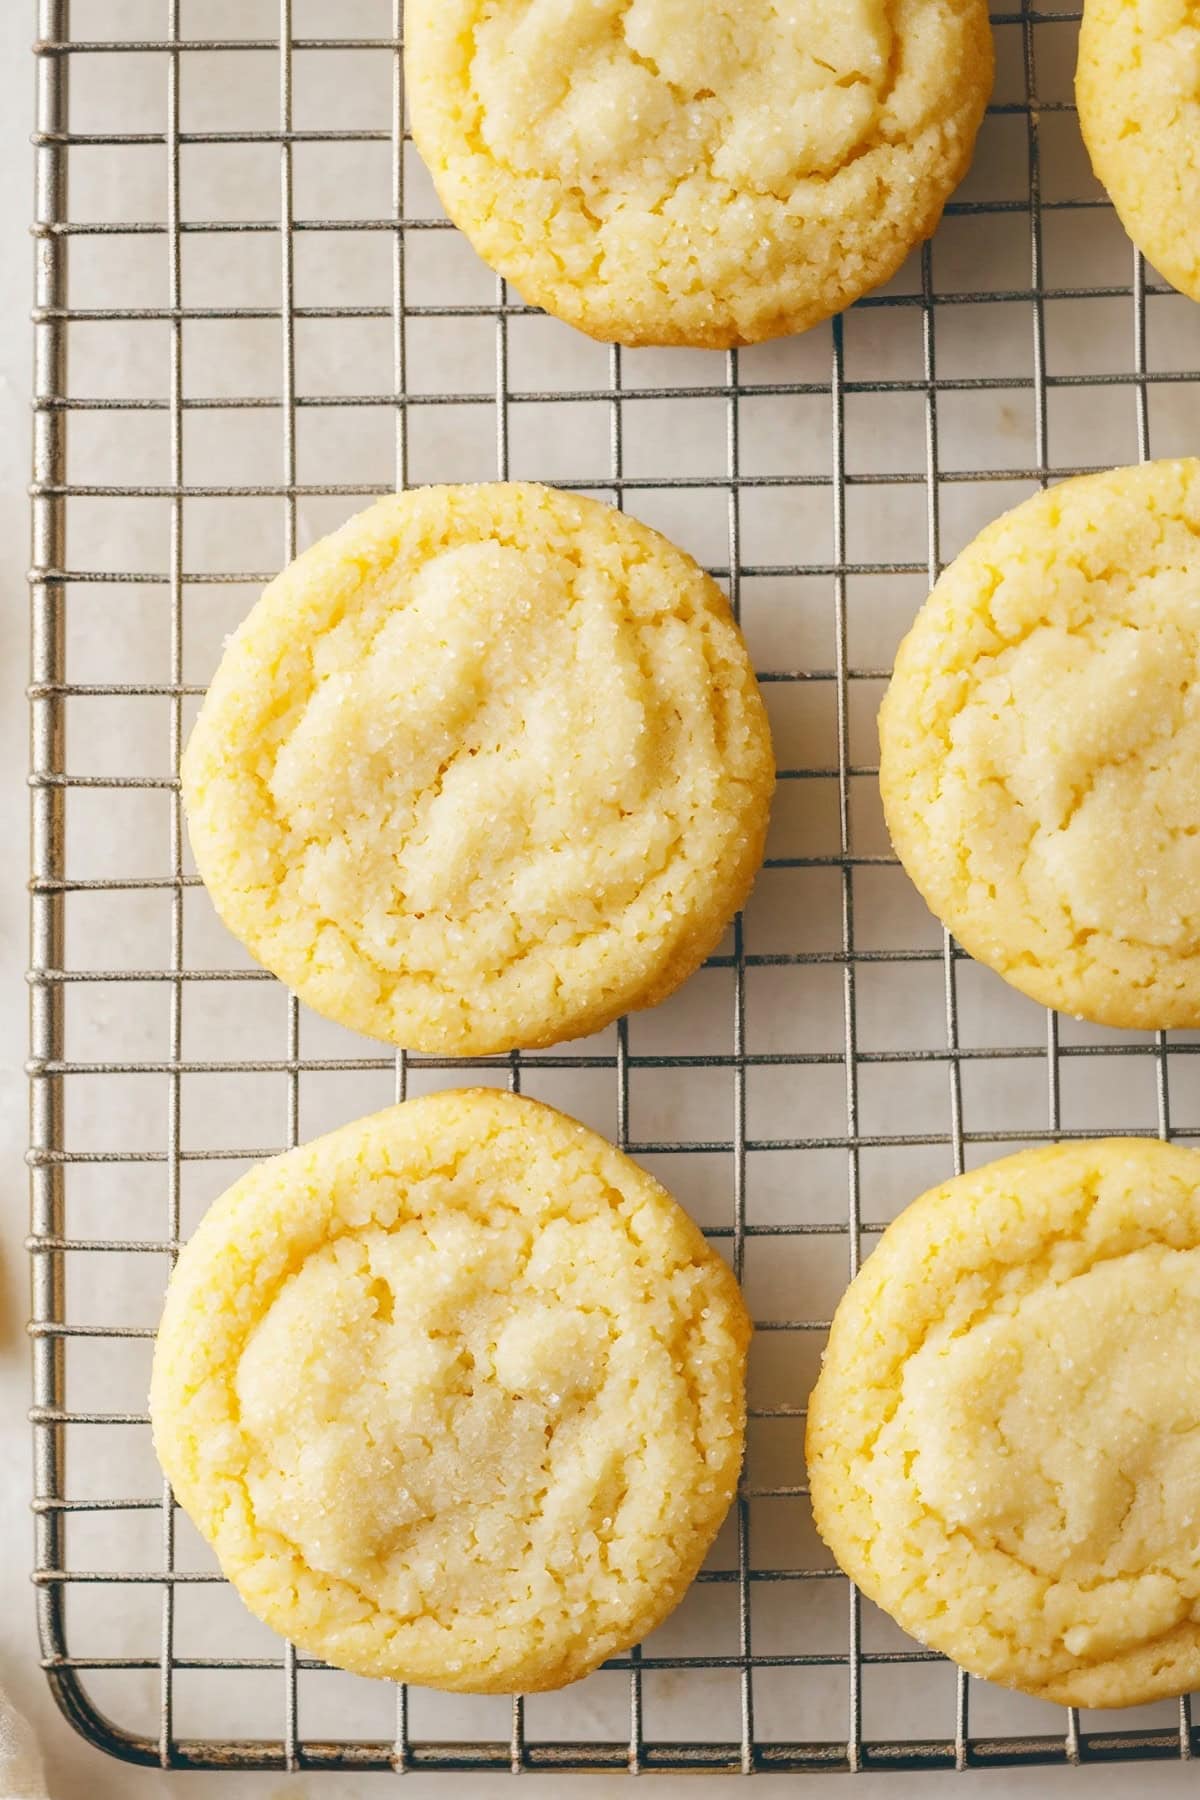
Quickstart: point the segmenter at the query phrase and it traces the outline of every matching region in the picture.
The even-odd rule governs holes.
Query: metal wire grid
[[[988,479],[1042,482],[1074,471],[1050,460],[1047,395],[1072,384],[1129,386],[1141,456],[1150,454],[1150,386],[1160,382],[1200,382],[1200,369],[1148,370],[1146,310],[1161,291],[1135,256],[1129,284],[1049,288],[1044,275],[1043,214],[1102,205],[1097,199],[1043,201],[1038,130],[1048,106],[1037,101],[1037,28],[1075,15],[1022,6],[994,20],[1020,30],[1025,98],[995,108],[1025,118],[1029,176],[1027,200],[951,203],[950,214],[1015,212],[1029,218],[1028,286],[938,296],[927,246],[917,294],[885,293],[861,304],[920,309],[923,369],[917,379],[848,381],[843,321],[832,324],[832,365],[825,381],[745,384],[733,351],[718,385],[633,386],[614,347],[605,389],[515,391],[509,379],[509,321],[531,314],[497,281],[493,305],[407,303],[407,240],[447,225],[405,212],[401,0],[392,0],[388,34],[358,39],[293,35],[293,0],[279,0],[277,37],[194,40],[181,34],[181,0],[166,0],[163,37],[114,41],[72,39],[67,0],[39,0],[33,532],[31,1120],[36,1576],[44,1665],[61,1708],[83,1734],[119,1757],[169,1767],[315,1768],[816,1770],[1191,1757],[1197,1743],[1186,1698],[1169,1728],[1085,1732],[1072,1711],[1060,1736],[971,1735],[968,1678],[958,1673],[953,1725],[917,1738],[870,1739],[863,1731],[863,1673],[875,1665],[939,1662],[925,1651],[866,1649],[859,1598],[849,1589],[846,1651],[766,1656],[752,1646],[752,1595],[761,1581],[795,1583],[797,1608],[830,1568],[757,1568],[751,1555],[751,1502],[804,1496],[802,1484],[741,1485],[733,1566],[699,1578],[737,1586],[736,1654],[615,1659],[628,1678],[628,1731],[604,1741],[546,1742],[527,1732],[523,1700],[514,1698],[508,1740],[450,1743],[414,1737],[405,1689],[398,1689],[392,1740],[325,1741],[303,1733],[297,1681],[314,1665],[288,1647],[270,1659],[176,1655],[176,1595],[183,1584],[217,1577],[177,1567],[173,1497],[74,1499],[65,1468],[68,1433],[106,1424],[145,1424],[144,1414],[69,1409],[65,1360],[70,1341],[152,1335],[130,1324],[72,1325],[64,1285],[68,1254],[174,1257],[180,1241],[182,1172],[189,1161],[236,1160],[262,1152],[184,1148],[180,1135],[182,1078],[191,1073],[281,1074],[287,1081],[285,1145],[298,1141],[302,1073],[390,1070],[391,1058],[302,1058],[298,1002],[288,998],[285,1046],[279,1059],[209,1061],[184,1058],[183,999],[192,983],[270,979],[256,971],[189,967],[184,951],[185,863],[177,774],[186,699],[202,690],[184,683],[184,592],[192,584],[265,581],[272,570],[217,574],[185,567],[184,500],[274,498],[282,505],[281,562],[296,553],[298,499],[367,496],[378,488],[297,481],[297,412],[332,401],[296,391],[296,320],[390,318],[393,389],[341,398],[339,404],[392,410],[396,486],[408,485],[412,409],[468,401],[494,407],[496,476],[509,475],[511,408],[574,399],[608,404],[610,466],[568,485],[607,490],[619,506],[634,491],[713,486],[712,478],[626,474],[626,410],[650,399],[712,398],[725,407],[727,561],[717,569],[737,609],[746,577],[823,577],[833,595],[835,666],[764,672],[765,681],[831,683],[836,703],[836,768],[785,768],[784,781],[837,778],[837,854],[769,858],[768,867],[838,870],[842,939],[836,949],[748,952],[739,920],[730,952],[712,960],[732,972],[734,1011],[729,1054],[635,1055],[623,1021],[612,1052],[537,1056],[536,1068],[609,1070],[615,1077],[617,1138],[635,1154],[725,1153],[732,1169],[732,1223],[712,1227],[742,1277],[748,1243],[759,1237],[845,1237],[847,1276],[857,1271],[863,1232],[880,1228],[863,1213],[861,1154],[879,1148],[939,1146],[957,1172],[970,1144],[1026,1140],[1026,1131],[964,1128],[963,1074],[974,1059],[1034,1059],[1045,1067],[1047,1138],[1088,1134],[1062,1127],[1061,1073],[1066,1058],[1100,1054],[1097,1044],[1060,1042],[1058,1018],[1047,1016],[1045,1044],[960,1045],[957,946],[881,951],[855,941],[855,873],[893,859],[855,849],[852,782],[875,771],[851,760],[850,690],[887,672],[850,665],[847,582],[860,574],[936,576],[942,565],[941,493],[948,482]],[[66,663],[65,613],[75,584],[153,582],[169,605],[169,670],[161,683],[71,683]],[[69,874],[65,825],[70,790],[161,788],[169,793],[169,873],[82,880]],[[826,964],[841,972],[842,1047],[836,1050],[749,1052],[746,1031],[747,970]],[[83,1061],[66,1057],[67,995],[78,982],[158,982],[169,994],[168,1049],[162,1061]],[[168,967],[80,971],[67,966],[66,897],[86,892],[159,891],[170,914]],[[65,361],[71,324],[88,320],[161,321],[170,329],[166,397],[88,400],[70,395]],[[161,697],[169,707],[170,775],[73,772],[64,735],[68,698]],[[181,66],[195,50],[268,51],[278,56],[278,125],[256,130],[186,132],[180,126]],[[391,58],[392,102],[389,130],[296,130],[292,126],[295,57],[350,47]],[[174,1727],[174,1672],[191,1668],[275,1670],[281,1682],[282,1735],[269,1741],[180,1739]],[[275,144],[279,154],[278,219],[192,222],[180,216],[181,149],[198,143]],[[295,217],[294,147],[304,142],[389,141],[394,175],[390,217],[354,220]],[[280,394],[216,400],[184,396],[184,325],[204,319],[272,319],[280,324]],[[67,86],[73,59],[117,50],[159,54],[168,91],[165,132],[72,131]],[[72,147],[161,146],[167,161],[166,218],[119,225],[72,222],[65,185]],[[164,1149],[105,1151],[70,1148],[63,1101],[72,1076],[160,1075],[168,1090]],[[163,573],[68,568],[66,525],[73,498],[161,498],[170,505],[169,566]],[[950,470],[939,463],[939,398],[994,388],[1033,390],[1034,464],[1007,470]],[[282,428],[282,481],[270,484],[186,483],[183,428],[188,410],[219,406],[278,409]],[[944,987],[945,1047],[870,1051],[859,1046],[858,973],[877,963],[940,963]],[[72,236],[152,232],[165,240],[170,283],[166,307],[86,308],[68,298],[68,258]],[[391,242],[391,306],[298,306],[294,256],[298,234],[336,229],[386,232]],[[161,484],[68,480],[67,435],[72,413],[137,409],[169,414],[168,468]],[[705,1141],[640,1141],[630,1130],[630,1088],[640,1069],[727,1069],[733,1085],[730,1132]],[[191,232],[267,232],[279,237],[279,307],[187,306],[182,241]],[[740,402],[753,395],[823,394],[832,430],[829,473],[751,475],[742,471]],[[845,1153],[845,1221],[754,1224],[747,1216],[747,1156],[780,1149]],[[72,1165],[153,1163],[164,1185],[161,1238],[71,1236],[64,1183]],[[1032,374],[939,378],[936,333],[939,310],[950,303],[1027,306],[1032,333]],[[161,1586],[161,1643],[155,1658],[73,1655],[65,1618],[69,1591],[90,1582]],[[827,489],[833,516],[830,561],[755,565],[743,560],[742,496],[763,486]],[[747,1075],[768,1065],[844,1069],[844,1128],[820,1136],[754,1138],[748,1130]],[[721,1742],[664,1743],[646,1734],[644,1681],[661,1670],[730,1670],[738,1681],[740,1734]],[[418,317],[494,319],[495,389],[470,395],[409,392],[407,324]],[[1063,298],[1130,300],[1132,367],[1094,376],[1047,373],[1045,303]],[[911,391],[924,397],[925,468],[920,473],[848,474],[845,421],[847,395]],[[839,1739],[767,1739],[755,1729],[755,1674],[766,1669],[843,1669],[846,1731]],[[928,524],[924,561],[848,561],[847,492],[871,481],[923,487]],[[868,1133],[860,1123],[860,1075],[872,1065],[914,1062],[945,1068],[950,1116],[944,1132]],[[162,1567],[147,1571],[74,1568],[68,1555],[68,1520],[108,1509],[158,1517]],[[90,1699],[82,1677],[96,1670],[158,1670],[157,1738],[115,1724]],[[1103,1054],[1154,1059],[1159,1134],[1200,1139],[1200,1121],[1172,1122],[1167,1038],[1103,1045]],[[479,1069],[481,1063],[400,1056],[395,1059],[395,1095],[405,1097],[411,1069]],[[801,1316],[759,1320],[759,1332],[821,1332],[824,1322]],[[802,1405],[756,1406],[751,1417],[802,1422]],[[533,1060],[497,1059],[515,1090]],[[1171,1040],[1170,1055],[1194,1055],[1200,1045]]]

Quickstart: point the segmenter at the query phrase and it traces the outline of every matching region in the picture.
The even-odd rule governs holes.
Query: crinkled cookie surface
[[[156,1448],[178,1496],[251,1611],[310,1652],[359,1673],[465,1691],[528,1691],[562,1686],[640,1639],[672,1609],[698,1568],[736,1489],[744,1430],[744,1362],[750,1327],[732,1274],[661,1186],[599,1136],[546,1106],[495,1090],[460,1090],[408,1102],[257,1166],[214,1205],[180,1256],[156,1344],[151,1400]]]
[[[1200,1385],[1200,1155],[1150,1140],[1107,1140],[1023,1153],[969,1172],[915,1201],[888,1230],[839,1305],[807,1422],[809,1473],[817,1527],[846,1572],[911,1634],[980,1676],[1065,1705],[1116,1708],[1186,1691],[1200,1682]]]
[[[1076,81],[1080,126],[1098,179],[1104,184],[1130,237],[1158,271],[1189,297],[1200,300],[1200,12],[1194,0],[1085,0]]]
[[[965,173],[992,80],[993,47],[984,0],[649,0],[407,0],[406,71],[414,135],[447,211],[483,256],[530,300],[595,336],[628,344],[679,343],[721,347],[805,329],[890,277],[913,246],[933,232],[949,195]]]
[[[1149,1029],[1200,1025],[1200,461],[1184,459],[1115,470],[1053,486],[990,525],[946,570],[902,645],[880,715],[882,792],[889,829],[902,863],[930,906],[968,951],[1038,1002],[1112,1026]]]
[[[228,645],[184,755],[182,773],[192,850],[218,912],[253,954],[319,1012],[368,1035],[432,1054],[481,1054],[578,1038],[669,994],[704,960],[747,895],[762,858],[774,771],[767,717],[744,645],[721,591],[686,555],[653,531],[600,502],[526,483],[419,489],[383,500],[303,554],[271,584]]]

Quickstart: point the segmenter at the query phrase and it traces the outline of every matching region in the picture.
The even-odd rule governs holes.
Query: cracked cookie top
[[[318,1011],[361,1032],[428,1053],[482,1054],[576,1038],[668,995],[712,952],[761,863],[774,771],[766,715],[743,642],[722,593],[691,559],[648,528],[596,501],[524,483],[421,489],[385,499],[303,554],[271,584],[228,645],[183,758],[183,786],[195,859],[219,913],[253,953]]]
[[[486,260],[533,301],[595,336],[625,343],[684,343],[720,347],[803,329],[890,277],[913,245],[932,233],[949,194],[965,172],[991,81],[992,51],[985,0],[831,0],[783,5],[757,0],[408,0],[405,22],[408,93],[414,134],[447,210]]]
[[[1064,481],[991,524],[945,571],[900,649],[880,717],[882,791],[888,824],[899,858],[931,908],[969,952],[1039,1002],[1104,1024],[1145,1029],[1200,1025],[1200,462],[1188,458]]]
[[[735,1491],[744,1437],[744,1363],[750,1328],[733,1275],[659,1183],[596,1134],[543,1104],[492,1089],[432,1094],[355,1123],[249,1171],[207,1214],[173,1272],[155,1354],[150,1400],[156,1447],[178,1497],[252,1612],[306,1650],[359,1673],[467,1692],[537,1691],[577,1679],[660,1624],[696,1573]]]
[[[1200,1155],[1155,1141],[1109,1140],[1025,1152],[960,1176],[920,1198],[891,1225],[840,1303],[808,1414],[808,1467],[817,1528],[846,1572],[908,1632],[978,1675],[1063,1705],[1131,1706],[1191,1689],[1200,1681],[1200,1567],[1197,1562],[1196,1500],[1200,1476]]]
[[[1131,239],[1164,276],[1193,300],[1200,300],[1200,15],[1194,0],[1085,0],[1080,33],[1076,88],[1080,127],[1097,177],[1105,186]]]

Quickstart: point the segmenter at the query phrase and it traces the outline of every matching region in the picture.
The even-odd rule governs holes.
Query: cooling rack
[[[927,1184],[1016,1144],[1115,1130],[1200,1138],[1197,1040],[1099,1031],[1042,1013],[964,957],[926,915],[891,858],[877,808],[873,717],[895,643],[940,567],[986,519],[1046,482],[1089,467],[1194,449],[1200,362],[1198,315],[1136,259],[1086,166],[1070,101],[1076,14],[1023,3],[995,14],[999,80],[973,169],[937,235],[889,287],[805,337],[730,355],[605,350],[535,313],[479,265],[441,214],[405,131],[398,0],[42,0],[38,7],[32,663],[32,1208],[36,1570],[43,1662],[60,1707],[81,1733],[118,1757],[175,1768],[844,1770],[1190,1757],[1197,1746],[1188,1701],[1124,1715],[1078,1715],[997,1692],[909,1642],[849,1588],[813,1534],[803,1481],[803,1409],[831,1307],[887,1219]],[[562,1695],[468,1700],[356,1681],[296,1654],[243,1614],[155,1470],[143,1404],[149,1348],[168,1267],[203,1206],[251,1160],[401,1095],[464,1080],[464,1072],[552,1098],[616,1138],[672,1186],[730,1258],[757,1316],[747,1468],[730,1524],[681,1610],[649,1643]],[[474,1063],[390,1055],[303,1012],[219,930],[188,858],[175,779],[180,745],[226,633],[278,565],[376,493],[412,482],[516,476],[555,480],[625,505],[679,539],[728,584],[765,684],[783,769],[768,861],[752,902],[718,955],[671,1003],[584,1044]]]

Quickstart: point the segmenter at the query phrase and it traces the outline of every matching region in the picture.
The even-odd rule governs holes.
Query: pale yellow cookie
[[[1080,125],[1096,176],[1106,188],[1129,236],[1157,270],[1192,299],[1200,299],[1200,13],[1195,0],[1085,0],[1080,36],[1076,91]]]
[[[1026,502],[985,529],[942,576],[902,646],[880,715],[882,793],[887,820],[900,860],[930,906],[969,952],[1040,1003],[1108,1025],[1145,1029],[1200,1025],[1200,462],[1190,459],[1150,464],[1064,482]]]
[[[946,200],[967,169],[993,76],[993,50],[984,0],[494,0],[408,0],[405,15],[407,88],[414,136],[447,211],[485,260],[533,302],[596,337],[628,344],[736,345],[805,329],[886,280],[936,227]]]
[[[156,1347],[150,1399],[156,1448],[179,1499],[251,1611],[307,1651],[358,1673],[461,1691],[547,1690],[579,1678],[659,1625],[695,1575],[736,1490],[744,1432],[744,1360],[751,1329],[733,1275],[666,1191],[610,1143],[549,1107],[495,1090],[461,1090],[410,1101],[257,1166],[210,1209],[173,1272]]]
[[[482,1054],[579,1037],[670,994],[711,952],[748,892],[762,857],[774,772],[767,718],[744,645],[722,593],[694,562],[656,533],[600,502],[530,484],[421,489],[383,500],[301,556],[271,584],[229,644],[182,760],[183,787],[194,857],[220,915],[253,954],[317,1010],[354,1029],[427,1053]]]
[[[808,1462],[815,1523],[844,1570],[908,1632],[980,1676],[1062,1704],[1096,1707],[1132,1706],[1200,1685],[1200,1156],[1159,1142],[1115,1139],[1025,1152],[960,1176],[920,1198],[890,1227],[839,1304],[808,1418]]]

